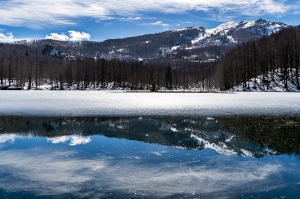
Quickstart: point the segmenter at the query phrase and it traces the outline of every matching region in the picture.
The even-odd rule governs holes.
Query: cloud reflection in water
[[[31,135],[26,136],[15,134],[0,134],[0,143],[5,143],[7,142],[14,143],[16,139],[21,138],[31,137],[29,136]]]
[[[173,197],[205,195],[215,196],[227,196],[239,192],[243,192],[246,185],[255,187],[261,189],[260,184],[268,185],[265,189],[272,189],[272,176],[278,174],[284,170],[280,163],[265,163],[250,159],[240,161],[236,161],[234,167],[232,164],[232,156],[211,156],[199,157],[199,161],[193,162],[176,162],[164,160],[162,156],[156,156],[160,151],[153,152],[153,145],[148,145],[138,153],[138,158],[128,158],[132,154],[127,154],[125,149],[124,157],[121,160],[107,153],[103,154],[99,151],[91,157],[82,158],[77,155],[81,153],[73,148],[67,148],[62,151],[55,148],[53,150],[37,148],[34,147],[26,150],[15,149],[8,151],[0,151],[0,156],[6,161],[0,161],[0,168],[3,173],[13,173],[13,180],[8,177],[1,178],[0,188],[12,192],[26,190],[35,194],[44,196],[49,195],[70,195],[82,197],[107,197],[111,193],[120,196],[130,197],[134,196],[147,198],[160,197]],[[176,156],[176,153],[186,153],[185,150],[177,149],[164,148],[164,156]],[[61,137],[56,143],[69,140]],[[145,156],[146,153],[153,154],[152,159]],[[121,140],[115,140],[120,144]],[[161,158],[158,162],[156,158]]]
[[[70,146],[80,145],[83,144],[87,144],[91,142],[91,138],[89,137],[84,137],[76,135],[71,135],[73,136],[62,136],[51,138],[47,138],[47,140],[54,144],[63,143],[70,141]]]

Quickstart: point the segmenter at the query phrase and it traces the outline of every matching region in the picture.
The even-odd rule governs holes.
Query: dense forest
[[[275,82],[275,74],[277,79],[281,81],[286,89],[289,87],[288,82],[295,84],[298,90],[300,89],[299,80],[300,56],[300,26],[295,27],[289,27],[279,32],[268,37],[264,37],[258,40],[254,40],[249,42],[240,44],[234,49],[221,58],[218,62],[218,72],[215,78],[219,80],[220,89],[226,90],[230,89],[242,83],[243,88],[250,88],[249,84],[252,80],[255,85],[259,81],[268,86],[271,82]],[[260,75],[260,79],[256,78]]]
[[[39,89],[41,85],[50,84],[52,89],[100,89],[117,88],[139,90],[150,89],[154,91],[161,88],[174,89],[188,89],[192,88],[209,89],[214,86],[211,78],[215,71],[214,63],[205,63],[186,61],[172,56],[165,58],[150,60],[138,61],[134,60],[128,61],[113,59],[109,60],[102,58],[77,57],[70,59],[64,59],[59,55],[49,56],[49,51],[53,48],[47,44],[41,52],[37,49],[33,49],[27,46],[20,44],[0,44],[0,84],[9,86],[13,85],[23,89]]]
[[[214,53],[218,52],[219,60],[210,62],[204,56],[202,60],[191,60],[183,58],[185,52],[179,49],[173,53],[165,56],[140,60],[124,58],[110,58],[88,57],[81,53],[80,43],[66,44],[66,48],[71,45],[80,53],[72,57],[58,52],[51,55],[51,51],[56,48],[52,46],[56,42],[47,40],[35,41],[30,44],[22,42],[11,44],[0,44],[0,85],[3,90],[9,86],[21,89],[41,89],[41,86],[48,85],[50,89],[126,89],[135,90],[184,89],[210,90],[218,88],[221,90],[229,90],[240,84],[245,89],[250,87],[254,88],[260,84],[266,85],[267,90],[271,83],[280,81],[287,90],[291,83],[295,85],[300,90],[299,79],[300,55],[300,26],[283,29],[277,33],[244,43],[239,44],[235,47],[209,47],[198,50],[198,54],[210,52]],[[89,45],[93,45],[92,41]]]

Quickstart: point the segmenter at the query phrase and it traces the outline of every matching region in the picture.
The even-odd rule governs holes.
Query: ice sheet
[[[0,115],[53,116],[122,116],[157,115],[198,116],[253,115],[273,115],[300,116],[300,97],[299,93],[238,93],[231,94],[225,93],[136,93],[105,91],[0,91]]]

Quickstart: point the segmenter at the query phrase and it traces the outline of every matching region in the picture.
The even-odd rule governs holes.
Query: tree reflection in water
[[[300,117],[220,117],[216,118],[190,117],[127,117],[123,118],[115,117],[63,117],[59,118],[49,117],[28,117],[4,116],[0,118],[0,133],[16,133],[20,135],[27,135],[52,138],[69,135],[79,135],[83,136],[102,135],[112,138],[119,138],[176,147],[181,147],[185,149],[193,149],[200,150],[206,148],[212,148],[221,153],[230,153],[245,156],[253,156],[258,158],[267,155],[274,155],[285,154],[299,156],[300,152]]]

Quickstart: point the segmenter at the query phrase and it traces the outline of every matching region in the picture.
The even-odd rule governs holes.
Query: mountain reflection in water
[[[75,117],[67,118],[54,118],[46,117],[42,118],[32,117],[0,117],[0,133],[17,133],[17,135],[46,137],[50,140],[69,139],[77,135],[84,136],[102,135],[112,138],[121,138],[169,146],[200,150],[206,148],[211,148],[222,154],[236,154],[244,156],[249,156],[261,157],[265,155],[273,155],[286,154],[299,156],[300,152],[300,118],[294,117],[231,117],[213,118],[191,117],[189,118],[179,117],[113,118]]]
[[[190,198],[271,198],[288,197],[293,198],[298,195],[300,187],[299,161],[300,157],[300,117],[218,117],[214,118],[194,117],[89,117],[27,117],[0,117],[0,198],[72,198],[76,197],[83,198]]]

